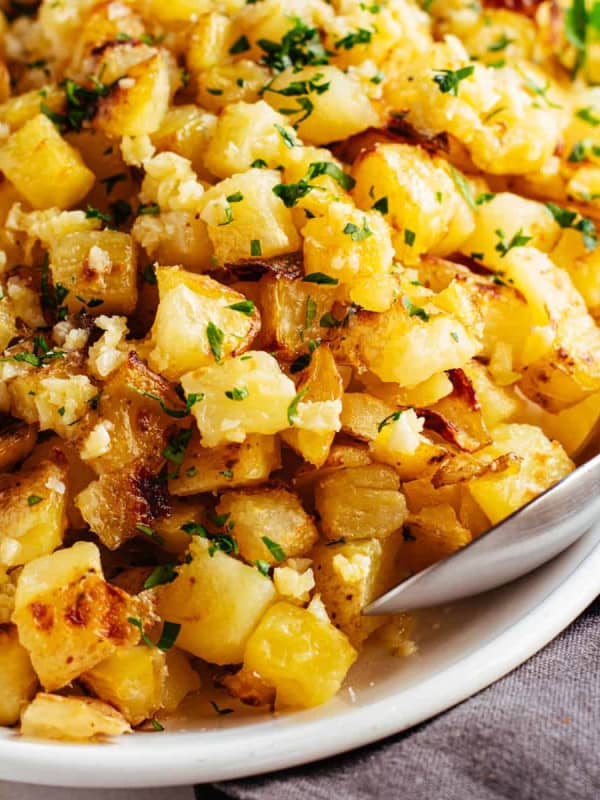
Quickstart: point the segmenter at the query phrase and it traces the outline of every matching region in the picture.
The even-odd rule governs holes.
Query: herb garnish
[[[458,70],[442,69],[434,70],[437,74],[434,75],[433,80],[438,86],[441,93],[449,93],[454,96],[458,96],[459,83],[473,74],[475,66],[471,65]]]
[[[272,540],[266,536],[261,537],[263,542],[270,552],[273,557],[279,562],[284,561],[287,557],[282,547],[276,542]]]

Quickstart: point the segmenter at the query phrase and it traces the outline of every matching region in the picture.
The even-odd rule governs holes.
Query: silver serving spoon
[[[565,478],[462,549],[404,581],[365,608],[362,612],[367,615],[391,614],[407,610],[445,604],[490,590],[523,576],[555,557],[585,533],[600,516],[600,455],[596,455]]]

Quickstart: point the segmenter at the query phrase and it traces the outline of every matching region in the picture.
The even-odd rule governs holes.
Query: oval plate
[[[47,785],[106,788],[180,785],[232,779],[293,766],[346,751],[411,727],[471,696],[522,663],[564,629],[600,592],[600,523],[557,559],[509,586],[436,612],[435,621],[426,627],[415,655],[400,661],[373,649],[364,652],[337,698],[324,706],[306,711],[273,715],[235,713],[222,716],[215,714],[206,698],[188,706],[184,714],[170,724],[166,733],[139,733],[100,745],[72,745],[25,740],[7,729],[0,729],[0,779]],[[213,694],[220,706],[233,702]]]

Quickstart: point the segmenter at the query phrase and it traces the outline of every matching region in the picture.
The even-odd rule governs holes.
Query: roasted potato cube
[[[36,558],[50,553],[61,545],[66,526],[67,472],[63,459],[57,459],[57,464],[46,460],[33,467],[23,468],[17,472],[0,475],[0,564],[10,567],[25,564]]]
[[[18,629],[20,641],[28,651],[35,670],[44,688],[49,691],[63,687],[113,653],[121,646],[137,644],[140,632],[127,620],[131,615],[135,616],[137,607],[130,596],[104,581],[99,552],[94,543],[78,542],[73,546],[34,560],[26,564],[18,580],[13,618]]]
[[[340,469],[319,479],[316,484],[315,491],[316,507],[320,517],[320,528],[327,539],[385,538],[402,526],[407,514],[406,502],[399,488],[399,479],[394,469],[386,465],[373,465]]]
[[[399,533],[383,540],[371,539],[316,547],[311,554],[317,590],[320,594],[332,623],[346,635],[354,647],[359,648],[365,639],[376,629],[385,622],[385,617],[363,616],[362,610],[390,587],[395,577],[395,561],[402,539]]]
[[[171,380],[178,379],[183,373],[218,362],[221,358],[242,353],[249,347],[260,327],[260,316],[254,306],[241,294],[204,275],[197,275],[175,267],[156,269],[160,300],[151,334],[151,348],[148,359],[151,367]]]
[[[161,707],[164,685],[167,673],[164,653],[143,643],[137,646],[120,648],[107,658],[80,676],[80,680],[98,697],[118,709],[124,717],[131,725],[135,726],[152,716]]]
[[[272,434],[290,427],[289,408],[296,395],[294,383],[283,373],[274,357],[262,351],[250,351],[243,356],[228,359],[218,364],[183,375],[181,382],[187,396],[200,395],[203,399],[193,404],[192,411],[205,446],[212,447],[229,442],[243,442],[249,433]]]
[[[451,253],[469,236],[474,227],[473,214],[459,190],[445,161],[431,156],[419,148],[404,144],[379,144],[361,154],[351,171],[356,181],[353,195],[358,207],[369,209],[384,197],[388,211],[385,217],[393,231],[392,239],[397,256],[403,263],[416,264],[423,253],[434,252],[438,254]],[[457,173],[459,180],[467,180]]]
[[[288,490],[275,488],[227,492],[221,496],[217,509],[219,515],[227,514],[229,523],[234,523],[233,533],[238,543],[240,553],[249,563],[261,560],[275,565],[287,558],[307,554],[318,538],[318,533],[312,519],[304,510],[297,496]],[[272,543],[270,548],[265,539]]]
[[[201,218],[208,226],[208,231],[218,262],[222,264],[257,256],[268,257],[297,251],[300,247],[300,238],[293,221],[292,213],[273,192],[273,188],[281,182],[280,173],[275,170],[254,168],[222,181],[204,194]]]
[[[198,177],[205,180],[210,179],[214,173],[209,172],[210,168],[206,162],[208,149],[214,139],[218,122],[215,116],[194,105],[184,105],[170,108],[164,116],[159,127],[151,136],[152,142],[159,152],[166,151],[173,152],[189,160]]]
[[[268,610],[249,639],[244,652],[244,667],[259,674],[261,678],[276,688],[276,707],[311,707],[325,702],[336,694],[357,656],[356,652],[343,633],[338,630],[327,620],[321,619],[310,611],[286,602],[280,602]]]
[[[472,535],[459,521],[453,508],[449,505],[441,504],[433,506],[421,508],[419,512],[409,515],[403,533],[403,545],[399,555],[399,565],[413,573],[418,572],[430,565],[444,558],[471,541]]]
[[[510,424],[502,424],[492,430],[493,443],[479,452],[481,458],[489,457],[496,458],[508,453],[514,453],[520,460],[519,468],[496,474],[487,474],[469,481],[468,488],[470,492],[492,523],[496,524],[567,475],[573,470],[573,464],[558,442],[550,441],[539,428],[530,425]]]
[[[182,625],[177,641],[178,647],[210,662],[218,664],[241,663],[247,640],[265,611],[275,598],[275,590],[271,581],[255,568],[244,564],[218,550],[210,555],[208,541],[194,536],[190,548],[191,561],[179,567],[177,580],[159,589],[158,612],[164,618]]]
[[[260,304],[262,316],[261,340],[291,358],[306,351],[308,341],[322,337],[325,329],[320,324],[324,317],[331,312],[339,292],[338,288],[332,286],[315,284],[291,279],[284,276],[268,273],[260,280]]]
[[[424,420],[416,415],[414,409],[405,409],[380,420],[376,437],[370,445],[370,451],[376,460],[393,466],[402,481],[415,479],[438,464],[443,458],[446,452],[444,448],[432,442],[422,434]]]
[[[286,146],[276,126],[288,124],[281,115],[275,112],[263,99],[255,103],[238,103],[228,104],[219,117],[212,137],[205,152],[205,164],[212,173],[220,178],[226,178],[249,169],[258,158],[264,161],[269,167],[274,168],[285,161]]]
[[[358,80],[351,75],[334,66],[319,66],[307,66],[299,71],[294,67],[289,67],[276,76],[263,96],[276,110],[293,106],[285,95],[291,85],[297,86],[299,82],[306,82],[328,87],[325,92],[310,92],[311,113],[306,115],[306,110],[301,103],[303,96],[299,96],[297,115],[288,115],[288,124],[294,124],[297,128],[299,137],[308,144],[324,144],[341,140],[358,133],[372,126],[378,127],[379,122],[378,115]]]
[[[141,245],[152,260],[162,264],[177,264],[193,273],[203,273],[211,268],[213,256],[212,246],[208,236],[207,227],[197,214],[189,211],[162,211],[158,214],[138,216],[132,229],[132,236]]]
[[[0,149],[0,169],[23,196],[34,208],[43,209],[53,207],[67,209],[79,203],[91,189],[95,181],[95,176],[85,165],[79,153],[62,138],[50,120],[44,114],[40,114],[24,124],[19,130],[12,134]]]
[[[94,119],[94,127],[112,138],[150,134],[157,130],[168,107],[170,90],[168,61],[163,53],[144,46],[132,44],[113,49],[109,54],[105,80],[109,81],[109,73],[113,72],[119,80],[112,88],[108,96],[100,98],[97,114]],[[139,50],[141,56],[147,56],[142,60],[137,60],[138,56],[128,51]],[[129,66],[134,58],[136,62]],[[124,75],[123,66],[127,69]]]
[[[60,284],[68,291],[64,303],[72,314],[83,310],[90,315],[110,314],[130,314],[137,304],[137,270],[134,244],[129,234],[108,230],[70,233],[56,240],[50,249],[50,263],[54,284]]]
[[[103,474],[77,495],[75,502],[83,518],[105,546],[112,550],[118,549],[125,541],[138,535],[150,535],[151,527],[156,519],[169,513],[169,506],[164,482],[153,472],[149,471],[143,462],[133,462],[128,467],[115,472]]]
[[[381,422],[395,412],[395,407],[376,397],[366,392],[345,392],[342,398],[342,410],[341,414],[342,432],[362,441],[372,441],[378,436],[378,429]]]
[[[16,627],[12,625],[0,626],[0,725],[12,725],[18,722],[22,708],[34,697],[38,683],[38,679],[32,667],[29,655],[19,641]]]
[[[274,436],[250,434],[243,443],[230,443],[211,448],[203,447],[200,443],[198,433],[194,431],[178,476],[169,478],[169,490],[171,494],[182,496],[191,495],[241,486],[251,486],[268,480],[270,474],[281,467],[280,447],[278,439]]]
[[[5,471],[13,467],[28,456],[36,444],[37,436],[37,432],[35,427],[21,422],[14,422],[3,428],[0,432],[0,470]]]
[[[170,713],[176,710],[187,695],[197,691],[201,688],[201,681],[200,677],[190,664],[190,658],[188,654],[173,646],[166,654],[166,677],[164,683],[161,705],[165,712]]]
[[[298,412],[294,427],[281,433],[283,440],[306,460],[318,467],[325,463],[336,432],[341,428],[340,415],[342,405],[341,400],[343,388],[341,377],[331,351],[326,345],[322,344],[312,353],[310,364],[303,371],[297,389],[302,395],[302,402],[298,404]]]
[[[121,735],[132,731],[121,714],[108,704],[92,698],[84,697],[71,697],[42,693],[38,693],[34,700],[24,711],[21,718],[21,734],[30,737],[71,741],[82,741]]]
[[[200,524],[204,522],[209,509],[209,501],[197,498],[187,499],[181,499],[173,498],[168,515],[162,516],[153,522],[153,529],[158,536],[154,539],[161,539],[160,546],[169,553],[185,555],[190,543],[190,535],[181,528],[188,523]]]
[[[159,470],[164,462],[163,451],[176,420],[168,413],[183,414],[183,405],[168,382],[145,365],[132,350],[123,365],[113,372],[104,385],[98,401],[98,413],[99,421],[83,441],[82,458],[100,474],[126,469],[134,461],[143,462],[149,470]],[[105,435],[101,437],[97,426],[102,426]]]

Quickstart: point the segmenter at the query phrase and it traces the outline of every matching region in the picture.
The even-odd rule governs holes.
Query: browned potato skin
[[[37,431],[35,426],[20,422],[14,422],[5,428],[0,433],[0,471],[9,470],[29,455],[35,446],[37,439]]]

